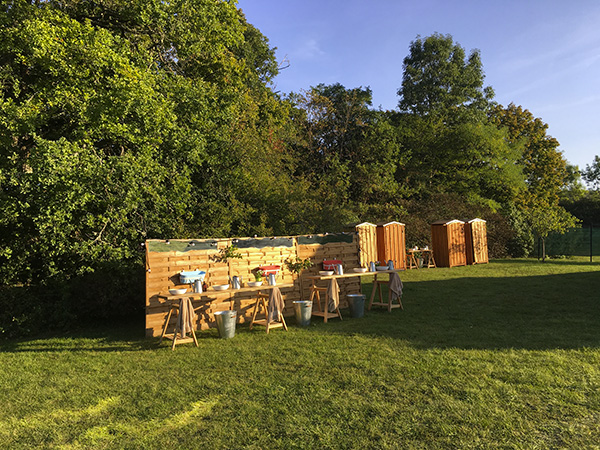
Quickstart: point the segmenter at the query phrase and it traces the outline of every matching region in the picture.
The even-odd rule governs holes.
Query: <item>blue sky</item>
[[[290,64],[275,80],[276,90],[286,93],[299,91],[321,83],[330,84],[338,82],[349,88],[370,86],[373,92],[373,106],[395,110],[398,100],[396,92],[402,81],[402,61],[407,54],[409,45],[418,35],[425,37],[434,33],[449,34],[469,53],[473,49],[480,49],[485,75],[485,85],[492,85],[496,94],[495,100],[504,105],[511,103],[523,106],[549,125],[548,133],[560,142],[560,148],[568,161],[582,168],[600,154],[600,0],[432,0],[239,0],[238,5],[245,13],[248,21],[258,28],[269,40],[271,46],[277,47],[277,60],[288,59]]]

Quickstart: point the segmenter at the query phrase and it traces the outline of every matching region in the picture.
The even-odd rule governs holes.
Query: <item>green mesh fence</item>
[[[583,226],[585,227],[572,229],[564,234],[551,234],[546,240],[546,255],[551,256],[563,255],[566,256],[600,256],[600,227],[595,227]]]

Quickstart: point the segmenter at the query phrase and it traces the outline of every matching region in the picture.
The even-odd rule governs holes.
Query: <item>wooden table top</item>
[[[229,294],[253,292],[257,292],[263,290],[270,290],[275,287],[282,288],[287,288],[294,287],[294,283],[286,283],[284,284],[279,284],[272,286],[267,284],[254,287],[245,287],[238,289],[234,289],[230,288],[225,290],[217,290],[209,288],[209,290],[201,293],[187,292],[183,294],[173,295],[169,293],[160,293],[157,297],[169,300],[178,300],[184,298],[190,298],[194,300],[200,299],[203,297],[211,296],[215,294],[223,294],[227,293]]]
[[[378,270],[375,272],[353,272],[345,273],[342,275],[316,275],[306,276],[305,278],[313,280],[324,280],[337,279],[357,277],[373,275],[388,273],[389,274],[404,271],[404,269],[396,269],[392,270]]]

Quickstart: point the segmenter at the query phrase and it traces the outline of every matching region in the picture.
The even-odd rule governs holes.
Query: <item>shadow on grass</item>
[[[600,275],[597,271],[554,275],[515,277],[470,277],[442,280],[405,282],[403,298],[404,310],[395,309],[390,313],[382,309],[367,310],[364,318],[352,319],[348,311],[342,311],[344,321],[333,319],[326,324],[314,317],[310,329],[320,333],[382,336],[400,340],[416,348],[504,349],[509,348],[538,350],[557,349],[600,348]],[[116,323],[87,325],[69,332],[41,334],[31,339],[0,342],[0,352],[59,352],[72,351],[119,352],[153,350],[157,348],[158,339],[144,338],[144,324],[138,319]],[[198,333],[199,340],[218,338],[217,329]],[[372,285],[364,284],[363,289],[368,301]],[[247,325],[238,325],[240,334],[247,331]],[[295,327],[294,319],[290,318],[287,325]]]
[[[503,278],[461,278],[439,281],[406,282],[403,297],[404,310],[395,309],[390,313],[382,309],[367,311],[363,319],[352,319],[345,310],[344,321],[331,321],[327,324],[319,324],[319,331],[328,333],[359,334],[383,336],[402,340],[417,348],[444,348],[487,349],[512,348],[537,350],[552,349],[599,348],[600,341],[600,275],[596,272],[553,275]],[[371,285],[363,285],[368,302]]]
[[[101,321],[90,323],[82,323],[78,326],[69,330],[41,332],[30,338],[24,338],[4,341],[0,341],[0,352],[76,352],[80,351],[111,352],[139,351],[156,348],[156,341],[144,338],[144,323],[143,318],[128,319],[121,320]]]

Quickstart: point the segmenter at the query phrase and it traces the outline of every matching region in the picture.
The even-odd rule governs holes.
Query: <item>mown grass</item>
[[[122,449],[345,448],[504,448],[509,449],[600,448],[600,264],[578,259],[540,263],[534,260],[495,261],[487,265],[447,269],[412,270],[403,274],[405,311],[371,311],[363,318],[314,322],[305,330],[291,325],[288,333],[278,330],[267,334],[239,326],[234,340],[218,340],[216,330],[198,333],[200,348],[179,345],[174,353],[167,344],[143,338],[143,324],[96,327],[75,335],[4,342],[0,348],[0,448]]]

